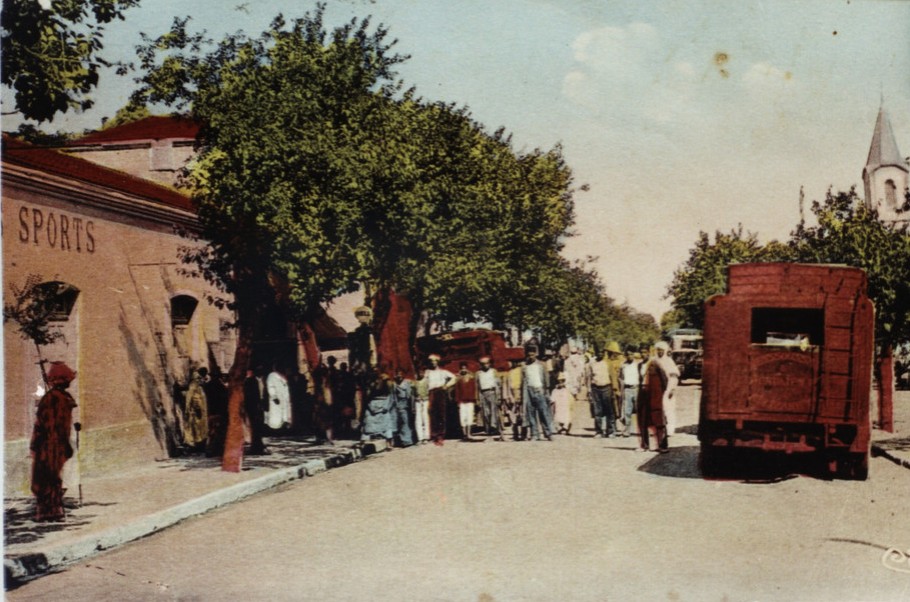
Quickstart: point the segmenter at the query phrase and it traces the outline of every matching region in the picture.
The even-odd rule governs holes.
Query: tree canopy
[[[792,260],[795,256],[790,248],[775,241],[765,244],[761,244],[756,233],[746,231],[740,226],[728,232],[715,231],[713,242],[707,232],[701,232],[685,263],[674,272],[673,278],[667,289],[667,295],[671,297],[674,310],[672,318],[678,325],[702,329],[704,318],[703,303],[712,295],[723,293],[726,288],[726,267],[732,263],[780,261]]]
[[[2,59],[2,84],[14,89],[16,108],[24,117],[42,122],[49,121],[58,113],[66,113],[69,109],[84,110],[90,108],[94,103],[89,95],[98,83],[100,68],[113,65],[102,56],[104,25],[116,19],[123,19],[123,13],[128,9],[139,4],[139,0],[49,0],[42,2],[35,0],[4,0],[0,22],[2,29],[0,52]],[[5,113],[13,112],[7,106]]]
[[[744,233],[741,227],[728,233],[716,233],[713,243],[705,232],[701,232],[686,263],[677,270],[668,288],[677,321],[681,316],[685,326],[701,327],[703,322],[703,303],[709,296],[725,291],[726,265],[737,262],[793,261],[799,262],[843,264],[864,269],[869,281],[869,295],[876,307],[876,336],[878,341],[892,345],[910,339],[910,239],[906,227],[882,222],[876,213],[867,209],[852,188],[847,192],[828,192],[824,201],[814,201],[811,208],[816,225],[808,225],[805,220],[797,224],[786,243],[772,242],[760,244],[755,233]]]

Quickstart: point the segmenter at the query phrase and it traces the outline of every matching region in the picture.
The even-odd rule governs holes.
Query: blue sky
[[[807,201],[822,198],[830,185],[839,190],[859,185],[882,94],[902,153],[910,156],[910,1],[703,1],[505,0],[337,0],[328,4],[329,23],[369,14],[389,27],[400,51],[412,55],[398,72],[426,98],[466,104],[489,129],[506,126],[519,149],[549,148],[560,142],[578,181],[592,188],[577,195],[578,226],[565,251],[570,257],[599,256],[597,267],[612,297],[658,317],[670,304],[662,297],[676,267],[682,263],[700,231],[730,230],[740,223],[764,239],[785,238],[798,219],[799,189],[804,185]],[[216,37],[239,29],[258,34],[278,12],[297,17],[315,4],[286,1],[144,0],[141,7],[126,12],[126,21],[107,27],[106,47],[109,57],[130,59],[140,31],[155,35],[165,31],[174,16],[192,15],[194,24]],[[124,104],[132,83],[107,73],[97,89],[95,110],[55,121],[50,130],[94,127]]]

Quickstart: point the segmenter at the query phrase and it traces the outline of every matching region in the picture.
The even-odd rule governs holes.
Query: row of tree
[[[236,33],[216,43],[188,30],[188,21],[176,19],[170,32],[155,39],[146,38],[139,50],[142,74],[132,101],[135,106],[161,105],[188,114],[201,125],[196,158],[185,175],[197,207],[204,246],[190,248],[186,255],[204,277],[222,288],[237,316],[238,348],[231,374],[233,415],[239,412],[241,388],[258,322],[270,306],[279,305],[293,321],[305,326],[332,299],[359,286],[368,291],[375,311],[374,324],[381,348],[413,347],[420,323],[488,322],[495,327],[534,331],[551,344],[577,335],[600,345],[618,333],[636,343],[657,335],[655,321],[611,301],[589,263],[569,263],[559,254],[575,220],[573,175],[559,148],[518,152],[503,129],[489,132],[464,108],[423,99],[404,86],[394,70],[406,57],[396,53],[385,29],[357,19],[328,31],[323,22],[323,7],[290,22],[278,17],[258,38]],[[413,311],[406,334],[385,326],[391,294],[406,297]],[[225,469],[239,467],[239,421],[235,421],[234,442],[225,457]]]

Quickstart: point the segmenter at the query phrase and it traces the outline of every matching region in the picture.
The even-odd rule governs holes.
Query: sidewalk
[[[373,441],[361,446],[352,441],[338,442],[335,447],[316,445],[312,437],[266,438],[271,455],[244,457],[242,473],[229,473],[220,470],[220,459],[195,456],[176,458],[135,467],[117,475],[82,479],[83,504],[67,497],[66,521],[58,523],[38,523],[32,520],[34,505],[32,498],[4,499],[4,580],[5,590],[98,553],[144,537],[186,519],[285,483],[358,461],[387,449],[386,441]]]
[[[312,437],[267,438],[270,456],[246,456],[242,473],[228,473],[220,470],[220,459],[199,457],[176,458],[137,467],[117,475],[83,480],[83,504],[79,507],[74,502],[69,505],[65,523],[37,523],[32,520],[33,502],[31,498],[5,499],[4,575],[7,589],[93,555],[151,534],[189,518],[282,484],[355,462],[387,449],[385,441],[373,441],[361,447],[351,440],[334,447],[316,446]],[[895,433],[872,430],[872,455],[882,457],[910,469],[910,391],[896,392],[894,406]]]

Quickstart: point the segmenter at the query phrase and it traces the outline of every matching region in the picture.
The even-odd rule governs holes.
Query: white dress
[[[279,429],[286,425],[291,425],[291,405],[289,385],[287,379],[281,374],[277,372],[271,372],[266,379],[266,386],[269,400],[268,407],[266,414],[266,423],[270,429]]]

